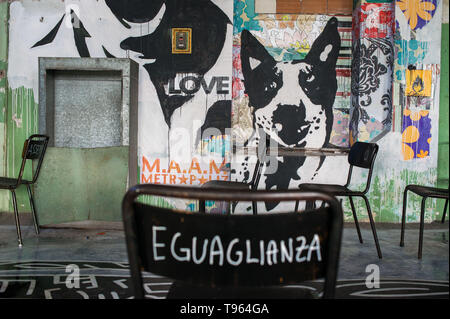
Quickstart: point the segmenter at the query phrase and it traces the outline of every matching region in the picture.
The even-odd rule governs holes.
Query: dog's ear
[[[321,34],[317,37],[312,46],[305,59],[306,62],[315,66],[318,67],[335,69],[336,64],[339,53],[341,40],[338,31],[338,20],[333,16],[328,22]]]
[[[331,108],[334,103],[335,95],[337,90],[336,69],[336,63],[338,58],[340,47],[340,37],[337,29],[338,23],[337,19],[333,17],[328,22],[321,34],[317,37],[304,60],[296,61],[297,64],[301,62],[309,64],[309,68],[302,70],[299,74],[299,83],[311,101],[315,104],[320,104],[331,114]]]
[[[255,62],[259,65],[259,63],[274,65],[276,63],[272,56],[271,56],[260,42],[247,30],[243,30],[241,34],[241,57],[242,69],[244,77],[256,67]]]
[[[282,84],[280,75],[276,71],[276,61],[268,52],[260,42],[247,30],[243,30],[241,34],[241,61],[242,71],[244,78],[245,92],[248,96],[250,105],[256,108],[264,107],[276,94],[279,88]]]

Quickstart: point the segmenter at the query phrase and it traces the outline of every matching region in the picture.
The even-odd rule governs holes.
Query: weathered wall
[[[139,174],[141,182],[199,185],[210,179],[228,179],[230,174],[220,169],[221,165],[229,163],[230,137],[224,129],[231,126],[237,142],[255,146],[257,141],[248,141],[256,126],[266,128],[278,143],[315,147],[334,145],[347,146],[352,140],[377,141],[380,147],[369,197],[376,221],[396,222],[400,220],[403,188],[410,183],[445,186],[448,181],[448,122],[441,119],[448,110],[448,72],[441,73],[449,59],[440,61],[442,0],[425,0],[433,5],[413,28],[402,9],[403,1],[356,1],[353,19],[359,23],[358,36],[351,36],[351,16],[338,15],[335,22],[332,13],[300,15],[292,14],[256,13],[254,0],[184,1],[185,6],[191,6],[192,15],[183,16],[187,7],[178,7],[170,0],[138,3],[143,7],[122,7],[118,1],[98,1],[94,2],[45,0],[38,1],[24,0],[10,3],[9,32],[0,30],[0,40],[9,35],[8,85],[0,79],[0,99],[2,82],[9,95],[2,121],[7,124],[3,140],[7,174],[16,174],[22,142],[30,133],[37,131],[37,56],[56,56],[129,57],[140,64],[139,121]],[[278,161],[281,169],[275,174],[265,174],[260,183],[261,188],[292,188],[305,181],[344,183],[348,166],[345,158],[329,157],[321,164],[317,158]],[[424,99],[406,95],[406,68],[413,63],[417,69],[431,70],[431,94]],[[170,44],[170,28],[185,25],[193,28],[194,43],[192,56],[172,55]],[[365,66],[359,60],[358,79],[380,80],[378,84],[366,83],[367,92],[359,88],[356,104],[351,103],[351,81],[350,68],[352,43],[358,46],[359,57],[365,60]],[[413,195],[408,203],[408,221],[418,221],[420,200]],[[231,179],[244,180],[253,169],[249,160],[247,166],[232,164],[235,171]],[[427,222],[438,218],[442,210],[436,200],[429,200],[426,213]],[[161,205],[195,208],[195,203],[155,199],[149,199]],[[272,99],[288,107],[279,109],[264,102],[264,90],[273,93]],[[357,201],[358,216],[362,220],[368,219],[363,203]],[[448,51],[448,21],[442,39],[443,49]],[[299,111],[299,99],[318,113]],[[355,187],[361,187],[367,175],[362,174],[353,181]],[[349,202],[344,201],[346,217],[352,220]],[[3,192],[0,196],[0,206],[10,204]],[[0,15],[5,17],[7,12],[5,3],[0,3]],[[68,19],[71,8],[78,16],[73,22]],[[212,127],[220,129],[201,137],[201,133]],[[415,139],[411,131],[419,130],[421,138]],[[324,83],[331,84],[332,90],[324,91]],[[260,210],[280,209],[261,205]],[[0,51],[0,64],[7,54]],[[316,87],[321,92],[317,95],[310,94]],[[29,205],[24,196],[20,201]]]
[[[7,78],[6,74],[7,70],[8,26],[8,2],[0,2],[0,176],[6,176],[6,120],[7,90]],[[9,210],[9,195],[7,191],[0,191],[0,211]]]
[[[228,179],[228,173],[220,170],[229,151],[229,140],[225,135],[225,128],[230,127],[231,109],[231,63],[232,1],[176,1],[136,2],[132,5],[123,6],[117,1],[104,1],[92,2],[75,0],[62,2],[56,0],[36,1],[24,0],[11,3],[9,13],[9,50],[8,83],[9,98],[7,123],[8,173],[12,176],[20,160],[19,151],[25,138],[30,134],[38,131],[37,115],[38,107],[38,65],[37,60],[39,56],[80,57],[129,57],[140,64],[139,102],[138,171],[141,182],[157,182],[198,185],[210,179]],[[192,28],[192,54],[172,54],[171,30],[176,27]],[[67,167],[73,175],[84,175],[83,165]],[[73,198],[83,198],[83,192],[75,193]],[[18,199],[20,203],[28,203],[25,197]],[[113,183],[114,179],[106,178],[104,182]],[[208,128],[218,128],[218,131],[208,132]],[[59,190],[49,186],[53,191],[64,192]],[[19,210],[27,211],[26,205]]]
[[[439,151],[438,174],[438,182],[440,186],[444,186],[448,185],[449,173],[449,146],[448,148],[449,140],[449,120],[448,122],[449,114],[449,72],[445,72],[449,70],[449,0],[444,0],[443,15],[441,50],[441,70],[444,70],[441,74],[440,108],[439,128]]]
[[[442,2],[429,0],[421,10],[405,10],[417,2],[405,1],[356,1],[354,5],[353,24],[353,48],[352,101],[349,118],[350,124],[340,135],[346,134],[351,143],[357,140],[377,142],[380,146],[369,196],[377,221],[396,222],[400,220],[403,190],[407,184],[436,185],[438,174],[438,158],[440,70],[440,50]],[[234,66],[233,93],[234,128],[260,127],[267,132],[278,125],[282,133],[288,126],[291,132],[287,134],[268,133],[281,144],[294,144],[320,147],[329,142],[320,128],[312,133],[309,139],[295,133],[302,131],[301,127],[293,127],[288,119],[296,118],[298,122],[310,123],[308,107],[305,115],[286,112],[281,116],[278,108],[265,102],[262,87],[259,93],[251,87],[252,72],[261,78],[274,64],[277,71],[268,81],[268,92],[272,89],[270,82],[288,69],[292,73],[297,74],[298,70],[295,66],[288,67],[290,59],[302,59],[313,68],[320,68],[320,63],[315,65],[308,57],[315,54],[320,56],[323,52],[319,44],[314,52],[314,43],[325,27],[309,28],[306,46],[302,46],[302,28],[309,24],[299,21],[309,19],[304,15],[299,16],[259,14],[255,12],[254,1],[235,1],[235,31]],[[309,158],[305,162],[285,159],[277,173],[263,177],[260,188],[295,188],[300,182],[310,182],[344,183],[348,165],[343,159],[329,157],[317,171],[318,164]],[[419,97],[407,94],[406,69],[411,64],[430,76],[428,97]],[[295,76],[288,90],[278,89],[281,85],[286,89],[286,81],[274,83],[277,89],[273,95],[283,92],[280,100],[292,101],[291,97],[295,96]],[[420,203],[419,198],[413,195],[408,203],[408,222],[418,221]],[[427,222],[438,218],[441,213],[436,200],[429,200],[425,216]],[[309,106],[320,105],[327,107],[325,100],[315,99],[307,94],[300,97],[303,103],[314,102]],[[339,109],[336,98],[327,117],[336,120]],[[352,184],[362,188],[366,175],[355,172],[357,177]],[[245,167],[237,167],[237,180],[248,179]],[[359,218],[368,220],[363,203],[357,204]],[[330,21],[330,16],[315,15],[308,17],[313,21]],[[351,219],[349,203],[344,200],[345,216]],[[264,49],[277,61],[266,63]],[[242,39],[245,32],[245,46],[251,43],[253,50],[243,49]],[[328,36],[319,41],[322,45],[333,44]],[[252,59],[263,61],[251,67]],[[267,67],[265,72],[257,72],[265,63]],[[249,30],[253,37],[249,39],[244,30]],[[271,122],[276,116],[281,117],[275,124]],[[280,61],[288,62],[283,66],[278,66]],[[327,84],[337,80],[329,78]],[[331,135],[336,123],[331,125]],[[304,92],[306,87],[300,84]],[[297,173],[297,179],[292,178]]]
[[[449,1],[445,0],[443,3],[443,9],[441,51],[441,76],[440,102],[439,115],[439,147],[438,170],[438,187],[448,187],[449,183],[449,106],[449,28]],[[444,203],[440,201],[439,209],[443,211]]]

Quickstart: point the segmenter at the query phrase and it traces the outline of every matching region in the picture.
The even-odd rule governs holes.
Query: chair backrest
[[[334,197],[321,193],[302,193],[296,190],[278,191],[241,191],[146,184],[135,186],[128,190],[123,200],[122,210],[132,281],[136,298],[144,298],[140,269],[198,286],[215,287],[256,287],[280,285],[287,285],[320,278],[325,278],[323,298],[334,298],[342,231],[343,216],[340,204]],[[138,196],[143,194],[169,197],[224,201],[276,201],[321,200],[329,204],[324,207],[301,213],[282,213],[258,215],[239,215],[199,214],[149,206],[136,200]]]
[[[49,137],[45,135],[33,134],[29,138],[25,140],[23,149],[22,154],[22,162],[18,178],[18,183],[19,185],[23,175],[24,167],[25,169],[26,160],[38,160],[36,168],[34,171],[32,179],[30,183],[32,184],[35,183],[39,175],[40,170],[45,153],[48,145]]]
[[[371,178],[374,164],[379,147],[376,143],[356,142],[351,146],[348,156],[348,162],[350,165],[346,186],[350,184],[353,166],[360,167],[360,168],[369,169],[365,190],[362,192],[366,193],[370,186]]]

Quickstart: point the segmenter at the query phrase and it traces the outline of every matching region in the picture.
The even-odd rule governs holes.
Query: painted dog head
[[[255,38],[246,30],[242,31],[241,40],[241,60],[244,79],[245,91],[249,98],[249,106],[253,107],[253,119],[255,128],[261,128],[279,144],[285,146],[310,147],[321,147],[328,143],[333,123],[333,114],[332,109],[337,88],[336,73],[335,69],[340,47],[340,37],[337,29],[338,21],[333,17],[328,22],[321,34],[316,39],[306,57],[302,60],[296,60],[288,62],[277,62]]]
[[[333,122],[333,106],[337,89],[336,70],[335,70],[340,48],[340,37],[337,29],[338,23],[337,18],[331,18],[321,33],[314,42],[310,50],[304,59],[285,62],[277,62],[249,31],[243,30],[241,36],[241,60],[244,79],[245,91],[249,99],[249,106],[253,108],[253,126],[256,131],[262,130],[280,145],[302,147],[319,148],[327,145],[330,138]],[[300,176],[299,170],[305,163],[305,157],[286,157],[279,159],[276,174],[265,174],[265,189],[288,189],[292,181],[306,180],[306,176]],[[267,202],[265,207],[270,210],[277,206],[277,203]],[[315,168],[316,172],[321,167],[324,157]],[[244,178],[249,175],[248,171],[243,173]]]

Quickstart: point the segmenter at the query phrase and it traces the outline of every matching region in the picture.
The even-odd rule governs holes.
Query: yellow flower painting
[[[436,0],[398,0],[396,3],[399,8],[401,9],[409,23],[411,29],[413,30],[420,29],[430,21],[434,15],[436,8]]]

